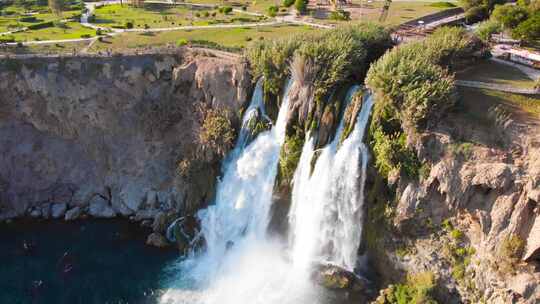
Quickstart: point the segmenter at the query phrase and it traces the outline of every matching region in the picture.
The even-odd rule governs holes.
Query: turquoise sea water
[[[146,246],[145,239],[150,231],[123,220],[107,220],[99,221],[93,220],[70,223],[46,221],[42,222],[15,222],[11,224],[0,224],[0,303],[11,304],[79,304],[103,304],[138,303],[145,304],[156,303],[156,299],[167,280],[166,270],[170,264],[177,260],[179,254],[174,249],[163,250]]]

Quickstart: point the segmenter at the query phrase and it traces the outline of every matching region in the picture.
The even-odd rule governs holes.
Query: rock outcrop
[[[436,128],[418,135],[415,148],[420,158],[431,165],[427,173],[418,179],[403,176],[391,181],[387,188],[394,194],[396,205],[389,205],[393,212],[378,216],[389,219],[385,225],[374,219],[369,225],[380,224],[367,229],[379,239],[371,236],[368,253],[384,281],[383,285],[403,281],[407,274],[431,271],[438,279],[437,293],[440,303],[538,303],[540,296],[540,125],[536,118],[523,123],[523,118],[514,113],[516,120],[502,129],[495,125],[482,129],[476,122],[461,120],[459,115],[450,115],[438,124]],[[378,194],[374,192],[369,197],[376,198]]]
[[[19,216],[30,215],[37,218],[57,218],[76,219],[84,213],[97,217],[134,216],[140,219],[152,218],[161,211],[196,209],[212,198],[213,185],[219,172],[219,159],[203,159],[191,179],[184,178],[176,173],[179,160],[187,157],[200,145],[198,135],[201,124],[197,111],[201,105],[230,113],[233,120],[248,98],[251,82],[245,65],[237,59],[204,56],[187,50],[179,53],[101,58],[83,57],[57,58],[3,59],[0,64],[0,220]]]

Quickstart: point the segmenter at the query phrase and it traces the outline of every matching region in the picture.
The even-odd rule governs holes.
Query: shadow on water
[[[94,220],[71,223],[59,222],[27,222],[21,221],[10,224],[0,224],[0,303],[69,304],[82,303],[86,304],[155,303],[162,283],[165,279],[163,270],[178,258],[178,253],[174,250],[162,250],[146,246],[144,241],[150,231],[123,220],[107,220],[99,221]]]

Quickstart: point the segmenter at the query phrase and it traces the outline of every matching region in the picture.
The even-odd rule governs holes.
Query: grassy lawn
[[[394,26],[417,18],[444,10],[449,8],[447,6],[435,5],[436,2],[425,2],[412,0],[405,2],[393,2],[390,6],[387,17],[384,24]],[[315,19],[316,21],[331,24],[342,24],[366,21],[378,22],[384,2],[380,1],[368,3],[367,1],[354,0],[353,3],[355,8],[351,9],[347,9],[351,11],[351,21],[337,21],[324,18]],[[319,15],[314,12],[310,12],[314,17]]]
[[[460,87],[459,92],[461,97],[461,101],[465,107],[464,111],[472,119],[480,123],[486,119],[489,109],[496,106],[501,106],[520,121],[536,120],[540,119],[540,96],[528,96],[517,94],[508,93],[484,89],[466,88]]]
[[[49,54],[73,54],[73,52],[77,53],[89,45],[90,42],[87,41],[83,42],[74,42],[58,44],[35,45],[31,45],[20,47],[14,46],[4,47],[0,48],[0,54]]]
[[[66,27],[51,27],[37,30],[33,30],[24,32],[16,33],[11,35],[17,42],[22,41],[52,40],[73,39],[82,38],[83,35],[95,36],[96,33],[95,30],[83,27],[77,22],[68,22],[63,25]]]
[[[266,14],[268,7],[274,5],[278,6],[282,4],[282,1],[276,0],[251,0],[253,1],[245,0],[231,0],[227,1],[213,0],[186,0],[186,3],[203,4],[207,4],[223,6],[231,6],[236,8],[240,8],[244,6],[246,7],[247,11],[255,12],[259,13]]]
[[[104,39],[103,42],[98,42],[93,45],[91,51],[103,51],[109,49],[113,51],[119,51],[123,49],[127,49],[140,48],[150,46],[161,46],[170,43],[175,43],[182,39],[189,40],[203,40],[218,44],[227,47],[240,48],[246,46],[250,41],[258,39],[269,39],[287,36],[302,32],[315,31],[313,28],[304,26],[294,25],[286,25],[282,26],[270,27],[248,28],[218,29],[206,29],[187,31],[175,31],[155,33],[126,33],[110,38]]]
[[[525,74],[518,69],[514,67],[490,61],[484,61],[472,67],[457,73],[455,78],[462,80],[476,81],[485,82],[508,86],[512,86],[520,88],[530,88],[534,87],[534,81],[532,80]]]
[[[192,9],[186,6],[171,6],[159,4],[146,4],[144,8],[137,8],[126,5],[122,6],[118,5],[109,5],[100,7],[95,10],[95,23],[101,26],[108,27],[123,27],[128,22],[133,22],[135,28],[161,28],[182,26],[189,25],[208,25],[213,24],[259,22],[261,18],[239,13],[222,14],[217,10],[193,7]]]
[[[82,11],[73,9],[65,11],[59,16],[50,12],[47,6],[35,5],[25,7],[14,5],[7,5],[5,6],[0,6],[0,33],[14,30],[14,29],[27,27],[33,24],[70,18],[77,15]],[[35,17],[35,21],[29,22],[20,21],[20,19],[25,17]]]

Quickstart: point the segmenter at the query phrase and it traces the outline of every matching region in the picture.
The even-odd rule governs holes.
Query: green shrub
[[[204,150],[209,151],[223,157],[230,149],[233,145],[235,136],[234,130],[226,112],[215,109],[205,109],[203,112],[203,119],[199,136],[200,143]]]
[[[500,256],[506,259],[513,261],[517,261],[522,257],[525,246],[525,242],[518,235],[512,235],[504,239],[501,246],[500,251]]]
[[[430,6],[440,8],[452,8],[457,6],[453,3],[449,2],[433,2],[435,3],[431,3]]]
[[[466,268],[464,264],[460,263],[453,266],[451,272],[452,278],[459,283],[462,283],[465,277],[466,273]]]
[[[124,27],[127,29],[132,29],[134,27],[134,23],[131,21],[127,21],[126,23],[125,21]]]
[[[274,17],[278,15],[277,14],[279,10],[279,8],[277,6],[273,5],[268,7],[267,12],[270,17]]]
[[[38,21],[36,20],[38,19],[34,16],[27,16],[19,18],[19,21],[22,22],[27,22],[29,23]]]
[[[465,22],[468,24],[472,24],[483,20],[487,18],[488,18],[489,14],[488,8],[485,6],[475,6],[465,11]]]
[[[188,40],[184,38],[180,38],[182,39],[177,40],[176,45],[179,47],[184,46],[188,44]]]
[[[536,40],[540,39],[540,12],[537,12],[531,17],[518,25],[512,32],[512,36],[517,39],[521,39],[527,42],[532,42]]]
[[[475,34],[485,43],[489,42],[489,40],[492,34],[498,33],[502,31],[502,29],[501,25],[497,22],[493,20],[488,20],[480,23],[475,30]]]
[[[233,9],[231,6],[223,6],[218,9],[220,13],[225,14],[226,14],[226,15],[231,13]]]
[[[377,303],[404,304],[435,304],[437,303],[432,295],[435,290],[436,282],[435,275],[431,272],[422,272],[417,274],[409,275],[408,274],[406,283],[394,285],[386,290],[383,295],[384,297],[384,302],[374,302]]]
[[[54,26],[54,22],[52,21],[46,21],[48,22],[43,22],[29,25],[28,28],[28,29],[32,30],[36,30],[41,29],[52,27]]]
[[[332,11],[330,14],[329,19],[333,20],[342,21],[346,21],[351,19],[350,16],[350,12],[343,10],[335,10],[337,11]]]
[[[295,0],[294,4],[296,9],[299,14],[304,14],[306,12],[307,8],[307,1],[305,0]]]
[[[11,43],[15,42],[15,38],[13,36],[7,35],[2,35],[4,36],[0,36],[0,44],[5,43]]]
[[[387,177],[392,173],[401,173],[412,178],[417,178],[421,175],[424,164],[417,158],[414,150],[408,146],[409,141],[413,139],[418,130],[429,126],[430,122],[435,123],[454,106],[456,99],[456,93],[453,76],[446,69],[460,64],[470,58],[472,52],[476,50],[471,38],[462,29],[452,28],[442,28],[437,30],[430,36],[422,42],[414,42],[399,46],[388,52],[372,65],[367,74],[366,81],[367,86],[373,91],[377,100],[374,105],[369,136],[374,153],[375,165],[382,176]]]
[[[491,17],[491,19],[497,22],[502,25],[506,29],[513,29],[519,25],[519,24],[527,19],[529,14],[527,9],[520,6],[512,5],[497,5],[493,11]]]
[[[450,231],[450,234],[453,239],[458,241],[462,239],[463,235],[463,232],[456,228],[455,228]]]
[[[473,143],[465,142],[461,142],[463,143],[456,144],[452,144],[450,148],[450,150],[455,156],[459,156],[466,160],[470,159],[473,154],[474,145]]]
[[[279,178],[281,183],[285,183],[289,184],[292,180],[296,167],[300,159],[301,154],[304,140],[298,136],[287,136],[286,140],[280,153],[279,170]]]
[[[283,6],[287,7],[291,7],[294,3],[295,5],[295,0],[283,0]]]

